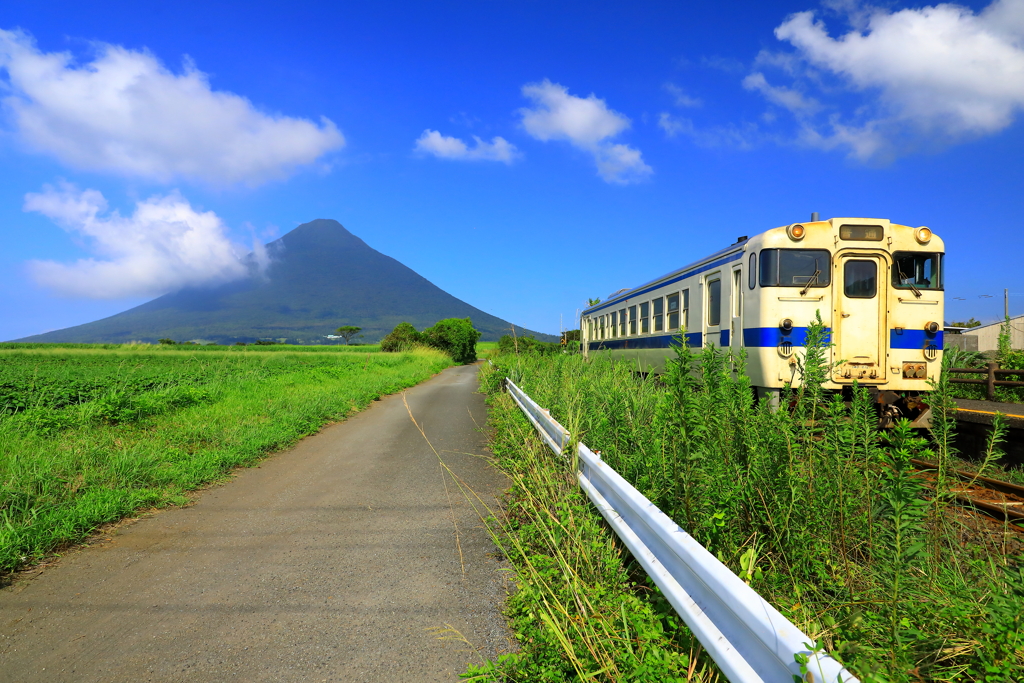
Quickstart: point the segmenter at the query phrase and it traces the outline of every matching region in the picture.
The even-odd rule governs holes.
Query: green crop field
[[[7,344],[0,351],[0,575],[84,538],[101,524],[115,521],[142,508],[186,502],[186,493],[222,477],[234,467],[248,464],[364,407],[378,397],[413,385],[453,364],[448,355],[429,349],[383,355],[377,347],[343,346],[309,347],[267,346],[242,347],[77,345],[70,347]]]

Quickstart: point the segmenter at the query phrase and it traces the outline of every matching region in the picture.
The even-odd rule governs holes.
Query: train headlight
[[[793,240],[801,240],[805,235],[806,230],[804,226],[799,224],[793,224],[787,228],[787,233],[789,237]]]
[[[785,333],[789,333],[793,328],[793,324],[792,319],[786,318],[781,320],[779,324],[780,329]]]
[[[918,227],[914,232],[915,239],[921,244],[927,244],[930,240],[932,236],[932,232],[929,228],[925,227]]]
[[[925,324],[925,330],[929,333],[934,334],[941,328],[937,322],[932,321]]]

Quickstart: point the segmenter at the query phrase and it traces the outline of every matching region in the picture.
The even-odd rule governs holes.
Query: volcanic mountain
[[[227,343],[272,340],[293,343],[326,343],[325,336],[344,324],[362,326],[363,341],[376,342],[403,320],[421,330],[446,317],[470,318],[485,340],[496,340],[511,330],[511,324],[455,298],[398,261],[375,250],[334,220],[318,219],[299,226],[266,247],[272,259],[264,274],[217,286],[186,289],[171,293],[116,315],[90,323],[24,338],[22,342],[122,343],[133,341],[154,342],[161,338]],[[518,334],[534,334],[538,339],[553,340],[552,336],[515,328]]]

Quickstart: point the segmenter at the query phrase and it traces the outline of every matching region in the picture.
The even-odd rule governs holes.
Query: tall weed
[[[742,354],[677,346],[664,374],[657,378],[635,374],[632,365],[598,353],[589,360],[573,355],[504,354],[495,359],[496,367],[482,375],[485,390],[497,397],[503,377],[509,376],[643,493],[819,643],[838,656],[865,681],[955,680],[981,665],[994,635],[984,631],[982,617],[997,595],[1006,595],[1002,568],[960,538],[961,532],[945,513],[945,488],[930,494],[908,469],[909,458],[952,458],[952,421],[923,436],[904,423],[885,434],[879,433],[877,412],[866,389],[855,385],[849,403],[820,387],[830,374],[827,331],[818,319],[809,326],[809,348],[799,361],[797,386],[786,394],[779,409],[754,399]],[[936,387],[933,408],[949,401],[948,385]],[[1024,654],[1014,640],[999,636],[1017,648],[1013,657],[996,660],[1018,662]],[[512,443],[503,456],[513,463],[518,452]]]

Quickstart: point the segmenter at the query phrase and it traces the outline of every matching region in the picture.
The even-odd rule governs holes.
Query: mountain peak
[[[375,342],[403,321],[423,330],[443,318],[470,318],[485,340],[495,340],[510,330],[510,324],[448,294],[400,262],[373,249],[334,219],[318,219],[302,224],[267,246],[272,258],[263,278],[253,277],[212,287],[195,287],[168,294],[109,318],[20,340],[44,342],[121,343],[132,341],[154,342],[163,337],[184,341],[249,342],[259,339],[287,340],[292,343],[320,343],[340,325],[356,325],[363,328],[363,341]],[[539,338],[554,339],[542,333]]]

